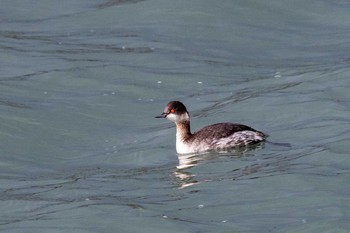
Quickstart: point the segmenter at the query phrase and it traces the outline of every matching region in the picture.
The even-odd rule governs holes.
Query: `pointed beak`
[[[166,118],[167,116],[167,114],[163,112],[162,114],[155,117],[156,118]]]

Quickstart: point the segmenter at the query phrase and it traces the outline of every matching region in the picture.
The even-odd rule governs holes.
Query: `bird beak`
[[[161,115],[154,117],[157,118],[166,118],[167,116],[167,114],[163,112]]]

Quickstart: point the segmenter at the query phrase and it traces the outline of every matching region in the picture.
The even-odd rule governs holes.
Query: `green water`
[[[350,4],[345,1],[176,1],[68,1],[1,1],[0,13],[0,231],[5,232],[235,232],[349,232],[350,150],[349,38]],[[177,99],[185,103],[192,117],[191,127],[194,131],[206,125],[219,122],[237,122],[249,125],[267,133],[271,142],[290,143],[290,148],[269,143],[255,149],[224,154],[197,155],[189,158],[177,156],[175,150],[175,129],[171,122],[153,118],[161,112],[168,101]]]

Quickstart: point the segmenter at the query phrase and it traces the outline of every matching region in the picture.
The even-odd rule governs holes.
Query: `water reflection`
[[[195,154],[190,154],[178,155],[179,164],[173,174],[180,189],[185,188],[201,182],[195,179],[196,175],[191,173],[189,169],[194,167],[200,164],[200,163],[217,159],[222,156],[230,157],[234,157],[238,158],[243,156],[247,157],[248,156],[252,156],[252,154],[247,154],[247,152],[256,150],[264,147],[264,142],[253,146],[234,148],[230,150],[225,150],[205,153]]]
[[[319,175],[321,172],[319,167],[309,164],[297,164],[295,161],[300,158],[321,152],[328,148],[321,146],[311,146],[308,148],[297,148],[280,144],[270,144],[277,149],[273,152],[269,151],[269,154],[250,153],[264,147],[266,145],[260,145],[253,148],[242,148],[239,150],[232,151],[225,154],[221,153],[195,154],[178,156],[179,160],[179,164],[176,169],[172,174],[179,189],[181,189],[205,182],[218,182],[226,180],[240,180],[245,179],[249,180],[292,173],[311,174]],[[216,171],[211,172],[209,176],[202,176],[205,172],[199,174],[200,169],[195,173],[192,169],[198,165],[222,158],[224,156],[227,158],[237,159],[240,163],[244,162],[244,165],[238,167],[231,170],[218,172]],[[327,174],[330,173],[328,167],[327,170]],[[271,147],[269,150],[273,150]],[[225,162],[230,162],[226,160]]]

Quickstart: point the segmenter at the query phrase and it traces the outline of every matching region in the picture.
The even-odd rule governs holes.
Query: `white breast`
[[[178,154],[184,154],[193,153],[195,152],[191,149],[191,145],[188,144],[183,142],[180,138],[180,137],[177,136],[176,139],[176,150]]]

